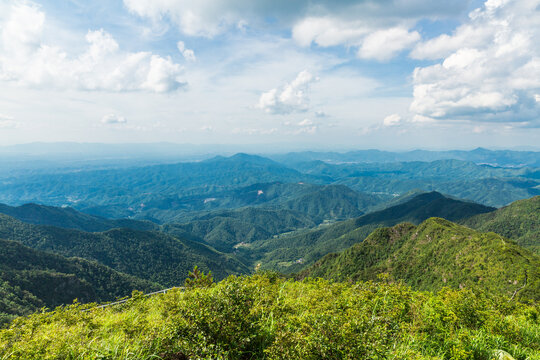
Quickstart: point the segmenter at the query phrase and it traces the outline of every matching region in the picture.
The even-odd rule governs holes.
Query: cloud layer
[[[413,73],[414,89],[414,100],[411,105],[411,111],[418,116],[444,120],[457,120],[508,122],[540,126],[540,105],[537,100],[540,90],[540,1],[536,0],[511,1],[505,0],[487,0],[483,7],[472,12],[469,21],[459,27],[450,35],[445,34],[417,45],[410,55],[417,59],[435,59],[441,61],[433,65],[417,68]]]
[[[25,86],[43,87],[73,88],[83,90],[130,91],[171,92],[185,85],[182,79],[182,67],[171,60],[149,52],[124,52],[112,36],[102,29],[88,31],[85,38],[87,45],[85,50],[79,54],[71,54],[58,46],[44,43],[42,39],[46,20],[44,12],[36,5],[26,2],[15,2],[7,9],[8,13],[1,24],[0,50],[0,80],[16,82]]]

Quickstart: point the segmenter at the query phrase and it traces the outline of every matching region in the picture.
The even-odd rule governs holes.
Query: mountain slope
[[[173,286],[182,283],[190,270],[196,265],[205,271],[211,270],[216,278],[220,279],[232,274],[244,273],[248,271],[242,263],[205,245],[186,239],[177,238],[163,233],[125,229],[114,229],[101,233],[90,233],[77,230],[66,229],[49,226],[26,224],[5,215],[0,215],[0,238],[19,241],[32,248],[49,251],[68,257],[75,256],[97,261],[118,271],[160,283],[166,286]]]
[[[461,221],[462,224],[482,232],[493,231],[505,237],[516,241],[520,245],[528,248],[540,255],[540,195],[532,198],[517,201],[507,206],[490,213],[477,215],[465,220]]]
[[[401,279],[417,290],[438,290],[444,286],[457,287],[480,287],[499,294],[507,298],[529,299],[540,302],[540,257],[495,233],[481,233],[440,218],[431,218],[416,226],[405,223],[389,228],[378,229],[362,242],[339,254],[328,255],[302,273],[302,277],[308,276],[323,277],[338,280],[371,280],[381,273],[388,273],[396,279]]]
[[[76,229],[89,232],[99,232],[121,227],[130,228],[137,230],[155,230],[159,227],[155,224],[147,221],[140,221],[125,219],[111,220],[79,212],[72,208],[67,207],[63,208],[34,204],[30,203],[16,207],[12,207],[4,204],[0,204],[0,213],[8,215],[21,221],[33,224],[48,225],[65,228]]]
[[[103,302],[130,295],[132,290],[151,291],[161,288],[157,284],[118,272],[110,268],[97,263],[78,258],[67,258],[57,255],[29,248],[16,241],[9,241],[0,239],[0,294],[0,314],[15,315],[27,314],[44,306],[51,308],[64,304],[72,303],[74,299],[84,302]]]
[[[228,252],[234,251],[234,246],[240,243],[246,243],[269,238],[274,235],[303,228],[316,226],[314,222],[306,215],[290,210],[278,210],[250,207],[241,209],[216,211],[196,217],[188,223],[182,224],[167,224],[162,226],[162,230],[173,235],[186,236],[196,236],[202,241],[221,251]]]
[[[320,229],[298,234],[255,242],[251,249],[246,250],[242,255],[252,259],[256,263],[260,262],[265,267],[287,272],[299,271],[305,264],[309,264],[332,252],[344,250],[354,244],[363,241],[374,229],[384,226],[392,226],[405,221],[417,224],[430,217],[443,217],[453,221],[469,217],[476,214],[489,212],[496,209],[469,202],[452,199],[436,192],[431,192],[418,195],[406,202],[353,219],[337,223]]]

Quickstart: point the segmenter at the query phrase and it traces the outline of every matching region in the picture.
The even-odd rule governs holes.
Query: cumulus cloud
[[[540,36],[540,0],[519,1],[487,0],[482,7],[472,12],[467,23],[461,26],[451,35],[444,35],[417,45],[411,56],[423,59],[441,59],[439,63],[429,66],[416,68],[413,74],[414,90],[414,99],[410,107],[411,111],[422,118],[435,119],[508,122],[528,122],[540,125],[540,105],[538,101],[538,94],[540,90],[540,44],[537,40]]]
[[[16,128],[18,125],[14,118],[14,117],[6,115],[0,113],[0,128],[3,129],[7,129]]]
[[[344,0],[257,0],[215,0],[211,1],[165,0],[124,0],[124,5],[129,11],[142,17],[158,20],[166,17],[178,25],[181,30],[188,35],[205,36],[214,36],[233,28],[245,29],[245,25],[265,27],[269,26],[268,18],[272,18],[274,26],[284,26],[288,27],[308,17],[319,18],[324,14],[339,18],[344,21],[350,21],[356,19],[362,19],[364,23],[385,22],[398,22],[404,19],[413,19],[421,17],[442,17],[455,15],[467,8],[469,2],[465,0],[449,0],[442,2],[436,2],[429,0],[356,1]]]
[[[181,54],[182,54],[186,61],[192,62],[196,61],[196,57],[194,51],[191,49],[187,49],[183,41],[179,41],[177,44],[177,47]]]
[[[166,17],[178,26],[183,33],[192,36],[212,37],[224,32],[234,29],[245,32],[247,23],[252,28],[265,28],[292,29],[293,38],[302,46],[308,46],[313,43],[323,47],[341,45],[361,47],[364,40],[368,40],[366,46],[357,53],[361,58],[380,59],[385,60],[413,44],[417,39],[419,33],[407,31],[421,18],[426,17],[438,18],[455,15],[465,10],[468,5],[469,0],[450,0],[442,2],[436,2],[429,0],[356,1],[344,0],[220,0],[209,1],[165,0],[124,0],[124,4],[129,11],[140,16],[158,21]],[[388,50],[376,40],[384,37],[390,41]],[[372,34],[375,38],[365,38]],[[400,32],[406,26],[405,33]],[[269,24],[268,19],[274,20]]]
[[[182,67],[172,61],[170,57],[165,58],[148,52],[123,52],[112,35],[101,29],[88,31],[85,38],[88,47],[80,54],[70,54],[65,50],[57,46],[44,43],[42,37],[46,19],[45,14],[38,6],[29,2],[16,1],[11,4],[0,26],[1,31],[0,44],[0,80],[12,81],[27,86],[69,88],[86,90],[131,91],[144,90],[154,92],[169,92],[185,85],[182,79]]]
[[[390,59],[403,50],[409,48],[420,39],[419,33],[415,31],[410,32],[405,28],[397,27],[373,32],[364,39],[358,51],[358,57],[366,59],[374,59],[382,61]]]
[[[386,116],[383,120],[383,125],[387,127],[397,126],[401,124],[402,120],[401,116],[398,114],[391,114],[393,115]]]
[[[102,117],[101,122],[101,123],[106,124],[123,124],[127,123],[127,121],[125,117],[117,115],[118,114],[110,113],[112,114],[108,114]]]
[[[312,83],[318,79],[311,74],[306,69],[298,74],[296,78],[291,82],[279,89],[275,88],[268,91],[262,94],[259,99],[258,107],[271,114],[287,114],[295,112],[304,112],[308,110],[309,99],[307,94]]]

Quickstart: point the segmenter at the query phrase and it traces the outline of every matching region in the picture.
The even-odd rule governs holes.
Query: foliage
[[[48,226],[26,224],[4,215],[0,215],[0,238],[19,241],[27,246],[39,250],[50,251],[63,256],[70,257],[74,256],[95,261],[121,272],[156,282],[166,286],[175,286],[184,279],[190,269],[197,264],[205,271],[211,270],[217,278],[222,279],[228,275],[248,272],[248,268],[240,262],[228,255],[221,253],[206,245],[183,238],[174,237],[160,232],[142,231],[130,229],[114,229],[101,233],[90,233],[76,230],[59,228]]]
[[[329,253],[344,250],[349,247],[364,240],[368,235],[378,227],[395,225],[402,222],[409,222],[417,224],[430,217],[442,217],[453,221],[465,218],[476,214],[489,212],[495,209],[466,201],[452,199],[436,192],[420,194],[406,201],[379,211],[373,212],[357,218],[337,223],[323,228],[268,240],[254,242],[251,247],[241,252],[245,259],[254,263],[262,263],[264,268],[272,268],[284,272],[295,272],[319,259]],[[295,261],[302,259],[301,263]]]
[[[485,232],[490,231],[495,232],[507,238],[514,240],[520,245],[540,254],[540,195],[532,198],[518,201],[491,213],[478,215],[462,221],[461,223],[472,228]]]
[[[189,272],[184,284],[186,288],[203,287],[209,287],[214,283],[212,273],[210,272],[207,274],[199,270],[196,265],[193,270]]]
[[[69,258],[31,249],[13,241],[0,240],[0,314],[15,315],[21,315],[28,314],[43,307],[53,308],[60,305],[72,303],[76,298],[82,302],[109,301],[129,295],[134,288],[147,292],[159,289],[157,284],[120,273],[100,264],[77,258]]]
[[[285,359],[469,359],[490,360],[501,350],[509,353],[517,360],[540,359],[540,309],[536,306],[510,303],[480,291],[443,289],[436,294],[417,292],[402,284],[384,282],[334,283],[319,279],[307,279],[301,282],[286,281],[275,276],[261,274],[248,277],[230,277],[214,286],[177,290],[150,297],[136,296],[122,305],[81,311],[89,307],[77,304],[58,308],[53,312],[38,313],[25,318],[16,319],[8,329],[0,330],[0,359]]]
[[[301,274],[304,276],[320,276],[337,280],[364,280],[375,279],[378,273],[389,273],[394,279],[401,279],[415,289],[436,291],[445,286],[456,288],[481,288],[486,289],[506,299],[520,298],[540,302],[540,258],[525,249],[495,233],[481,233],[439,218],[431,218],[417,226],[405,223],[389,228],[376,229],[364,242],[355,245],[341,253],[327,256]]]

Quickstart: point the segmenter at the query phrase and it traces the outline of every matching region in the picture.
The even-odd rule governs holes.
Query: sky
[[[115,0],[46,0],[40,1],[0,0],[0,145],[40,142],[64,142],[133,143],[158,142],[254,145],[269,148],[350,149],[380,148],[389,150],[471,148],[540,148],[540,0],[451,0],[443,1],[421,0]]]

